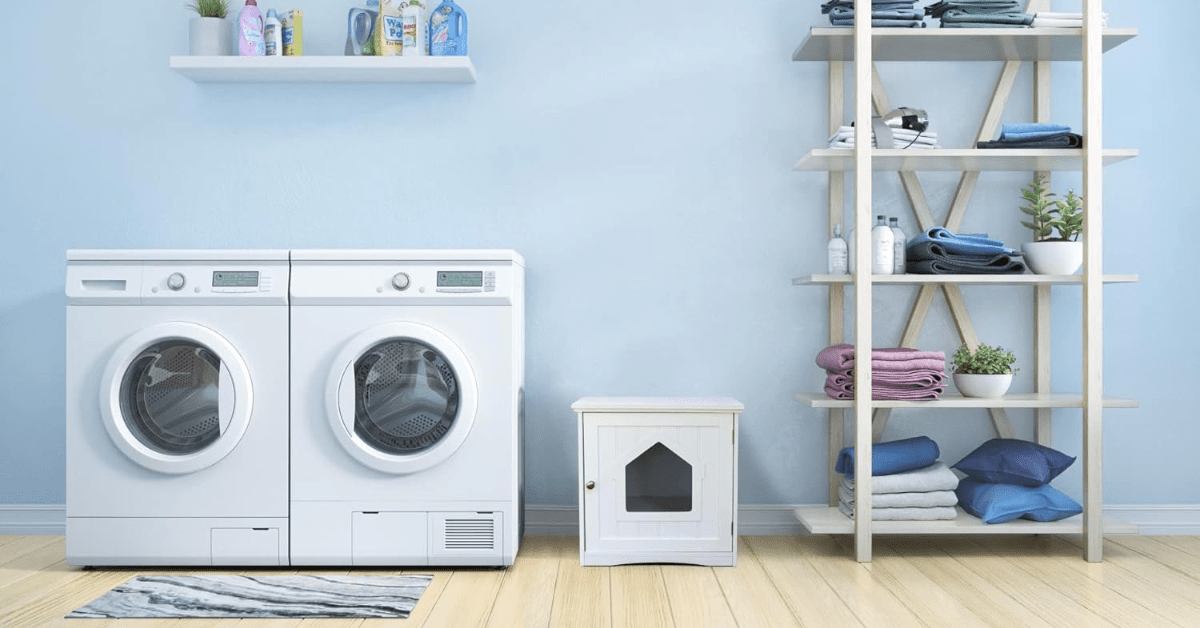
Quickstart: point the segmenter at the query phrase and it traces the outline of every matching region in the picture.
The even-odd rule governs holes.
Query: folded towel
[[[906,263],[906,271],[913,274],[1021,274],[1025,272],[1025,265],[1021,256],[1017,254],[976,255],[948,254],[942,244],[935,242],[923,242],[907,248]]]
[[[959,483],[959,478],[945,463],[940,461],[926,467],[872,478],[871,486],[873,495],[912,492],[952,491],[956,489]],[[841,478],[841,485],[853,492],[856,491],[856,480],[843,474]]]
[[[953,520],[957,515],[957,509],[951,505],[944,507],[916,508],[872,508],[872,521],[920,521]],[[854,509],[848,504],[839,500],[839,510],[844,516],[854,519]]]
[[[942,384],[946,377],[943,370],[923,369],[918,369],[910,372],[872,371],[872,386],[909,384],[927,387],[932,387]],[[854,383],[854,376],[852,372],[830,371],[827,377],[827,383],[838,388],[852,387]]]
[[[947,11],[952,9],[993,12],[1020,12],[1022,6],[1015,0],[959,0],[953,1],[941,0],[925,7],[925,13],[934,17],[939,17]]]
[[[958,502],[958,498],[954,490],[939,490],[941,491],[918,492],[907,492],[872,495],[872,508],[926,508],[944,506],[955,506]],[[843,486],[839,486],[839,500],[849,505],[855,504],[855,492]]]
[[[873,348],[871,354],[871,358],[874,363],[891,362],[911,363],[915,360],[938,360],[944,362],[945,358],[944,352],[938,351],[924,351],[908,348]],[[845,371],[855,366],[855,349],[853,344],[843,343],[828,347],[820,352],[816,359],[816,364],[822,368],[831,371]],[[915,368],[929,368],[923,365]]]
[[[945,360],[936,358],[915,358],[910,360],[897,361],[882,359],[874,359],[872,369],[872,376],[874,380],[884,373],[901,375],[910,373],[936,371],[940,372],[944,371]],[[855,372],[853,368],[846,369],[826,369],[828,372],[853,377]]]
[[[910,388],[884,385],[876,385],[872,384],[872,400],[918,401],[925,401],[938,400],[944,391],[944,384],[931,387],[914,387]],[[824,388],[827,397],[838,400],[849,401],[855,398],[854,390],[847,390],[843,388],[832,386],[827,383]]]
[[[883,148],[937,148],[937,133],[929,131],[919,132],[889,125],[893,138],[893,145]],[[851,126],[841,126],[836,133],[829,138],[829,147],[834,148],[853,148],[855,144],[855,128]],[[872,131],[872,146],[878,147],[878,143]]]
[[[1084,17],[1082,13],[1050,12],[1035,12],[1032,27],[1065,28],[1082,28]],[[1107,26],[1107,13],[1101,13],[1101,22],[1102,26]]]
[[[923,243],[932,241],[941,245],[945,253],[955,255],[983,255],[1012,254],[1016,252],[1012,249],[1005,247],[1002,241],[991,239],[985,234],[955,234],[941,227],[934,227],[916,236],[909,241],[908,245],[910,249]]]
[[[977,142],[977,148],[1010,148],[1014,149],[1027,148],[1081,148],[1083,144],[1083,139],[1081,135],[1072,133],[1064,133],[1037,139],[1013,141],[1009,140],[983,141]]]
[[[874,444],[872,448],[872,476],[887,475],[926,467],[936,462],[940,452],[936,442],[925,435],[901,440]],[[846,447],[841,450],[836,461],[835,470],[849,477],[854,476],[854,447]]]
[[[1012,123],[1002,125],[1000,139],[1020,140],[1025,139],[1033,139],[1070,132],[1071,126],[1053,123]]]

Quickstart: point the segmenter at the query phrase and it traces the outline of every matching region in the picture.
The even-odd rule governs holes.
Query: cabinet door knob
[[[595,485],[595,481],[588,481],[585,486],[589,490],[594,489]]]

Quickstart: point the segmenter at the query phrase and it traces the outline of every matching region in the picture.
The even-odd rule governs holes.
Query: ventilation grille
[[[447,518],[445,522],[445,550],[478,550],[491,551],[495,549],[495,523],[493,519],[453,519]]]

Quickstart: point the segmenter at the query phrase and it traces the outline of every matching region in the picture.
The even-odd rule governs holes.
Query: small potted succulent
[[[225,20],[228,13],[228,0],[196,0],[191,4],[186,6],[198,15],[189,21],[189,50],[191,56],[218,56],[230,54],[231,47]]]
[[[1069,275],[1077,273],[1082,264],[1083,254],[1082,243],[1077,240],[1082,232],[1082,199],[1070,189],[1064,198],[1053,201],[1055,194],[1047,190],[1045,177],[1035,176],[1030,186],[1022,191],[1022,196],[1028,204],[1020,210],[1031,218],[1027,221],[1021,221],[1022,225],[1033,231],[1035,241],[1022,244],[1021,248],[1027,265],[1035,274],[1056,275]]]
[[[993,347],[981,344],[972,352],[965,344],[953,355],[953,380],[959,391],[966,397],[995,398],[1002,397],[1011,385],[1013,374],[1017,371],[1011,367],[1016,360],[1014,355],[1000,347]]]

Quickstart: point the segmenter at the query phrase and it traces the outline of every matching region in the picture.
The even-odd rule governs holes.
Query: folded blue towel
[[[933,440],[925,436],[921,436],[902,440],[875,444],[872,448],[872,476],[887,475],[927,467],[935,463],[940,454],[938,446]],[[834,469],[850,478],[854,478],[855,451],[853,446],[841,449]]]
[[[1013,254],[1015,250],[1005,247],[1002,241],[987,238],[987,234],[954,234],[941,227],[934,227],[918,235],[908,242],[908,248],[928,242],[935,242],[941,245],[945,253],[949,254],[972,255],[986,255]]]
[[[1001,129],[1000,140],[1034,140],[1057,136],[1072,131],[1068,125],[1045,123],[1021,123],[1019,124],[1004,124]]]

